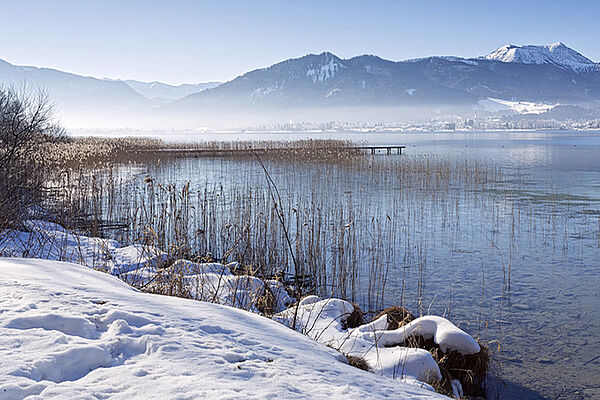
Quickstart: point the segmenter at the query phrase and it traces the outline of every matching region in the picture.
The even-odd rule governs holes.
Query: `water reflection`
[[[391,177],[374,179],[367,172],[329,167],[270,164],[271,172],[283,195],[293,205],[319,198],[325,208],[337,203],[365,217],[383,220],[392,214],[402,248],[395,240],[382,245],[390,247],[389,276],[385,300],[388,305],[423,294],[422,302],[408,306],[447,316],[485,341],[497,340],[501,346],[497,356],[501,362],[502,374],[510,383],[502,398],[554,398],[583,399],[598,386],[600,360],[592,360],[600,347],[600,177],[600,135],[593,133],[488,132],[484,133],[328,134],[298,134],[298,138],[339,138],[374,144],[407,144],[405,158],[432,154],[455,160],[478,160],[502,166],[505,170],[504,185],[466,192],[459,186],[444,192],[415,196]],[[196,189],[212,185],[228,186],[236,182],[264,184],[263,172],[254,162],[219,159],[188,159],[150,167],[149,172],[159,181],[182,184],[190,180]],[[229,134],[218,137],[224,140],[290,139],[290,134]],[[181,134],[170,139],[215,140],[214,136]],[[407,259],[405,254],[419,244],[418,257]],[[406,243],[405,231],[410,231],[412,243]]]

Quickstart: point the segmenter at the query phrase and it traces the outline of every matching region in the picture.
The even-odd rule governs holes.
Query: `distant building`
[[[445,130],[455,130],[456,128],[456,123],[452,122],[448,122],[443,125]]]

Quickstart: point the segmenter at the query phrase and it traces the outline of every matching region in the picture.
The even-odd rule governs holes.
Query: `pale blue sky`
[[[266,1],[134,1],[130,0],[66,1],[0,0],[0,58],[15,64],[45,66],[91,76],[143,80],[157,80],[173,83],[228,80],[250,70],[267,66],[288,58],[329,50],[343,59],[368,52],[394,61],[431,55],[453,55],[472,57],[486,54],[504,44],[546,44],[561,41],[595,61],[600,61],[600,0],[567,1],[483,1],[442,0],[438,1],[325,1],[300,0]]]

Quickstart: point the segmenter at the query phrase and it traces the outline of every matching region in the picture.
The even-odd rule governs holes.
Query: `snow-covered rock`
[[[58,224],[39,220],[24,221],[25,231],[7,231],[0,233],[0,256],[37,258],[53,260],[74,262],[118,276],[131,285],[151,289],[153,285],[158,286],[166,282],[170,283],[180,281],[185,284],[186,297],[235,307],[256,312],[266,309],[279,313],[295,301],[286,292],[281,282],[270,280],[264,281],[256,277],[235,275],[230,269],[236,265],[225,265],[217,263],[195,263],[185,260],[179,260],[168,267],[164,265],[167,255],[156,247],[139,244],[124,246],[114,240],[85,236],[70,232]]]
[[[143,286],[150,290],[154,289],[153,285],[158,288],[164,283],[181,282],[187,292],[185,297],[234,307],[255,312],[260,312],[266,309],[278,312],[285,309],[295,301],[287,293],[281,282],[274,280],[268,280],[264,281],[254,276],[236,275],[232,271],[238,263],[226,265],[218,263],[197,263],[185,260],[178,260],[169,267],[157,269],[145,268],[130,271],[123,277],[126,282],[136,286]]]
[[[348,329],[345,322],[355,309],[349,302],[338,299],[328,299],[316,301],[314,297],[304,299],[297,308],[293,307],[275,316],[275,319],[347,355],[361,357],[367,361],[375,373],[395,379],[433,383],[442,378],[438,365],[428,351],[422,349],[402,347],[399,345],[410,337],[419,335],[427,339],[433,339],[443,352],[454,350],[466,355],[479,352],[480,348],[476,340],[444,318],[435,316],[427,316],[418,318],[410,323],[395,330],[387,330],[387,316],[384,315],[371,323]]]
[[[44,260],[0,258],[0,399],[21,399],[31,395],[46,398],[176,399],[182,398],[230,399],[235,398],[307,398],[323,399],[362,398],[441,399],[445,397],[411,384],[378,376],[347,365],[341,354],[272,320],[237,309],[204,302],[138,292],[115,277],[77,264]],[[334,301],[331,309],[337,312],[348,311],[347,305]]]
[[[453,350],[465,355],[474,354],[480,352],[480,347],[476,340],[446,319],[438,316],[425,316],[418,318],[407,324],[394,330],[382,330],[383,321],[387,321],[387,317],[383,316],[369,324],[362,325],[356,329],[382,346],[389,346],[401,343],[412,336],[421,336],[425,339],[433,339],[444,353]]]

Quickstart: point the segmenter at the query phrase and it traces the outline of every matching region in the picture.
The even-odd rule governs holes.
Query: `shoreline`
[[[73,234],[56,224],[33,220],[26,223],[30,231],[5,233],[0,241],[0,249],[4,255],[28,254],[50,260],[70,260],[97,270],[107,272],[148,292],[162,294],[152,289],[152,285],[161,285],[164,275],[173,274],[166,282],[175,277],[184,276],[184,281],[191,284],[193,299],[231,306],[263,315],[260,305],[267,291],[274,296],[275,312],[271,318],[341,352],[339,354],[366,360],[367,368],[380,375],[395,379],[398,371],[402,371],[402,380],[437,385],[443,376],[429,351],[408,347],[394,347],[406,342],[414,334],[433,339],[438,346],[431,351],[441,348],[443,353],[453,350],[459,359],[480,351],[479,344],[470,336],[442,317],[423,317],[415,319],[406,325],[391,330],[387,327],[388,315],[384,314],[369,323],[354,324],[352,329],[347,321],[357,307],[340,299],[321,299],[315,296],[309,296],[298,302],[289,296],[278,281],[264,281],[251,276],[231,274],[237,266],[214,263],[202,264],[181,260],[161,268],[164,253],[155,248],[145,248],[138,245],[122,247],[112,240],[89,237]],[[446,378],[445,394],[449,390],[456,396],[462,395],[464,388],[472,387],[473,383]],[[45,243],[26,248],[25,243]],[[485,372],[483,381],[474,385],[484,384],[488,378]],[[406,354],[400,357],[396,351],[402,351]],[[177,297],[188,297],[181,292]],[[483,370],[487,371],[487,362]]]

